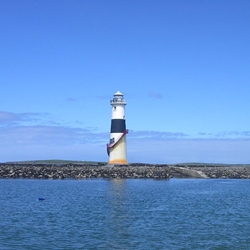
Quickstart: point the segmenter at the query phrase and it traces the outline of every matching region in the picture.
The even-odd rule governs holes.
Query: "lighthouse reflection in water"
[[[249,235],[250,227],[250,209],[249,205],[250,195],[249,188],[250,180],[194,179],[180,179],[162,180],[138,179],[114,180],[110,179],[70,180],[38,180],[16,179],[8,180],[0,179],[1,218],[0,223],[1,232],[0,237],[0,249],[11,250],[16,249],[21,250],[44,249],[48,250],[61,249],[72,249],[76,250],[89,249],[141,249],[145,250],[158,249],[249,249],[250,241]],[[37,199],[38,195],[47,199],[41,202]]]

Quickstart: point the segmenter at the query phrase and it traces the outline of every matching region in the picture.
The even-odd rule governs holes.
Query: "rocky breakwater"
[[[146,165],[140,165],[108,166],[90,165],[92,166],[71,164],[56,166],[58,165],[44,165],[40,164],[36,165],[28,164],[0,164],[0,178],[17,178],[40,179],[74,179],[97,178],[143,178],[166,179],[170,179],[169,170],[168,166]]]
[[[198,165],[200,166],[194,165],[180,165],[177,167],[183,167],[204,173],[207,178],[213,178],[232,179],[250,179],[250,166],[248,165],[225,165],[219,164],[221,165]]]

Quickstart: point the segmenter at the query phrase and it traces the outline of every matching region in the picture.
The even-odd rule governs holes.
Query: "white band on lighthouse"
[[[128,164],[127,160],[126,151],[126,135],[128,132],[127,128],[126,130],[125,113],[125,107],[126,103],[124,99],[123,98],[123,94],[118,91],[118,92],[114,94],[114,98],[110,102],[110,103],[112,107],[112,116],[110,134],[110,141],[108,145],[107,143],[107,151],[109,156],[109,160],[108,164]]]

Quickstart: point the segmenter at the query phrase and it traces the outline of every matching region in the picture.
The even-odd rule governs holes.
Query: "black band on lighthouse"
[[[125,121],[124,119],[112,119],[111,122],[111,133],[122,133],[126,130],[126,126]]]

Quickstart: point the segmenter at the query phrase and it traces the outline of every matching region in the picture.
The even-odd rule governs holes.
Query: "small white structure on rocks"
[[[112,107],[112,117],[111,124],[110,137],[110,141],[107,145],[107,152],[109,156],[109,159],[108,164],[128,164],[126,150],[127,152],[126,145],[126,133],[127,135],[128,131],[126,128],[125,112],[125,108],[126,102],[123,97],[123,94],[118,91],[118,92],[114,94],[114,98],[110,102],[110,103]]]

